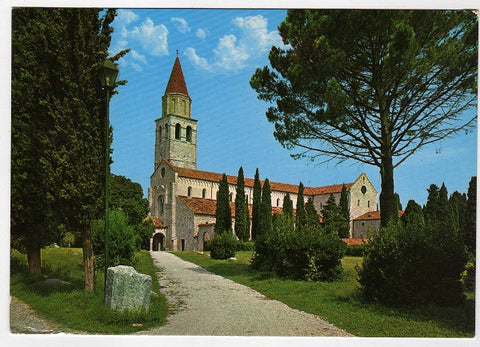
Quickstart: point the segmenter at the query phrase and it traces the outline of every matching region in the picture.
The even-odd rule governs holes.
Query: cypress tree
[[[305,205],[303,193],[304,191],[304,187],[302,181],[301,183],[300,181],[299,186],[296,209],[296,230],[298,231],[302,231],[302,230],[306,224],[306,218]]]
[[[466,194],[462,194],[458,191],[454,191],[450,196],[449,201],[453,214],[455,227],[457,231],[463,231],[464,229],[465,220],[464,217],[467,203],[467,199]]]
[[[343,183],[340,197],[339,204],[341,219],[342,220],[339,227],[338,233],[341,238],[348,238],[350,235],[350,214],[348,194],[349,194],[345,185]]]
[[[260,216],[258,232],[257,236],[262,234],[263,236],[267,235],[271,232],[272,228],[272,216],[271,195],[271,191],[269,182],[268,178],[266,178],[263,185],[261,201]]]
[[[464,218],[465,222],[464,233],[467,247],[469,251],[475,254],[476,246],[476,176],[473,176],[470,181],[468,190],[467,195],[467,201],[465,213]]]
[[[435,227],[436,223],[436,214],[438,209],[439,191],[438,186],[432,183],[428,189],[427,188],[428,193],[427,202],[423,209],[423,212],[426,226],[430,229]]]
[[[421,206],[413,200],[409,200],[403,215],[401,218],[402,223],[406,228],[423,230],[425,226],[425,222],[423,212]]]
[[[257,167],[254,179],[253,195],[252,218],[252,239],[256,240],[255,239],[258,233],[258,228],[260,216],[260,210],[262,190],[261,184],[259,176],[259,171]]]
[[[284,198],[283,202],[283,206],[282,213],[286,217],[289,222],[289,230],[294,230],[294,224],[293,205],[293,201],[291,200],[290,193],[287,192],[287,193]]]
[[[402,205],[400,199],[400,197],[398,193],[394,193],[395,205],[396,203],[397,209],[398,211],[403,210]]]
[[[331,234],[335,234],[339,235],[339,231],[340,227],[344,221],[340,208],[336,203],[333,194],[331,194],[327,202],[324,206],[322,210],[323,222],[326,233]]]
[[[319,227],[320,223],[320,219],[318,214],[314,206],[314,204],[312,198],[308,198],[306,205],[305,203],[306,220],[306,224],[307,228],[311,229],[315,229]]]
[[[214,229],[215,234],[219,235],[225,233],[230,233],[232,228],[232,223],[230,202],[229,193],[229,187],[227,177],[225,173],[224,173],[219,183],[219,189],[217,198],[216,211],[216,223]]]
[[[439,232],[450,233],[455,231],[455,225],[453,213],[452,209],[448,201],[448,195],[447,188],[443,182],[439,191],[436,215],[437,227]]]
[[[238,238],[243,241],[247,241],[249,236],[248,233],[248,220],[246,211],[247,207],[245,197],[245,185],[243,169],[244,168],[240,167],[238,173],[235,202],[235,232]]]

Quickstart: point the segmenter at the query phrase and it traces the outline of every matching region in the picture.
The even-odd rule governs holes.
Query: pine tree
[[[317,229],[320,225],[320,219],[318,214],[314,206],[314,204],[312,198],[310,197],[305,205],[306,219],[306,227],[309,229],[313,230]]]
[[[222,178],[219,183],[219,188],[216,205],[216,223],[214,229],[215,234],[219,235],[225,233],[231,233],[232,227],[232,222],[230,202],[229,191],[229,186],[226,174],[223,174]]]
[[[264,236],[269,234],[272,229],[272,216],[271,195],[271,191],[269,182],[268,178],[266,178],[263,185],[262,192],[260,212],[260,216],[258,232],[257,236],[260,235]]]
[[[421,206],[413,200],[409,200],[403,215],[402,214],[401,220],[402,224],[407,228],[414,230],[417,229],[422,231],[425,226],[425,222],[423,212]]]
[[[467,204],[465,213],[464,217],[465,223],[465,227],[464,232],[466,244],[468,249],[471,253],[475,254],[476,248],[476,176],[473,176],[470,181],[468,190],[467,195]]]
[[[339,228],[338,233],[341,238],[348,238],[350,235],[350,214],[348,192],[344,183],[342,187],[339,203],[341,219],[344,220],[340,224]]]
[[[254,239],[255,240],[258,233],[258,228],[260,216],[260,211],[261,199],[262,189],[260,180],[259,175],[259,171],[257,167],[254,179],[253,195],[252,218],[252,239]]]
[[[302,231],[306,224],[306,216],[304,198],[303,194],[304,190],[304,187],[302,182],[299,183],[299,188],[298,192],[296,210],[296,230],[298,231]]]
[[[235,202],[235,232],[238,238],[243,241],[247,241],[249,237],[248,232],[248,220],[246,212],[247,207],[245,199],[245,185],[243,169],[244,168],[240,167],[238,173]]]

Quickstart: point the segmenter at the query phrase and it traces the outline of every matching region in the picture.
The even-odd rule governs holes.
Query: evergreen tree
[[[262,192],[260,212],[260,216],[258,232],[257,236],[260,235],[267,235],[271,232],[272,228],[272,214],[271,195],[271,191],[269,182],[268,178],[266,178],[263,185]]]
[[[283,205],[282,214],[286,216],[286,220],[288,220],[289,226],[289,227],[293,232],[294,228],[294,222],[293,205],[293,201],[291,200],[290,193],[286,192],[288,193],[285,196],[283,201]]]
[[[395,193],[394,196],[395,201],[397,208],[398,212],[399,211],[403,210],[402,203],[401,205],[400,197],[398,193]]]
[[[305,207],[303,191],[304,193],[304,187],[302,182],[300,182],[299,187],[297,198],[296,213],[296,230],[298,231],[302,231],[302,230],[306,224],[306,214]]]
[[[427,188],[428,193],[427,202],[423,209],[424,218],[426,226],[430,229],[436,225],[436,214],[438,209],[439,191],[438,186],[432,183],[428,189]]]
[[[141,186],[139,183],[133,182],[130,179],[120,175],[111,174],[109,189],[109,204],[111,209],[121,209],[127,216],[129,225],[137,226],[141,224],[148,214],[149,208],[148,200],[143,197],[143,191]]]
[[[252,239],[255,240],[258,233],[258,228],[260,216],[260,208],[261,202],[262,188],[259,176],[259,171],[257,167],[254,179],[253,195],[252,216]]]
[[[223,174],[222,178],[219,183],[219,188],[216,205],[216,223],[214,229],[215,234],[219,235],[225,233],[231,233],[232,227],[232,222],[230,201],[229,192],[229,186],[226,174]]]
[[[320,226],[320,219],[318,214],[314,206],[314,204],[312,198],[310,197],[305,205],[306,219],[306,226],[308,229],[315,230]]]
[[[443,182],[439,191],[438,198],[436,217],[436,224],[439,232],[450,233],[456,233],[454,218],[452,209],[448,201],[448,195],[447,188]]]
[[[464,219],[465,219],[465,227],[464,232],[466,243],[468,249],[471,253],[475,254],[476,248],[476,176],[473,176],[470,181],[468,190],[467,195],[468,198],[466,208]]]
[[[336,204],[335,199],[333,194],[331,194],[327,202],[323,207],[322,212],[323,219],[323,223],[326,233],[331,234],[338,234],[340,237],[339,230],[345,221],[342,215],[340,207]]]
[[[346,187],[343,183],[342,187],[339,203],[341,218],[343,220],[340,224],[340,226],[338,232],[340,237],[343,238],[348,238],[350,235],[350,214],[348,192]]]
[[[403,215],[401,219],[402,224],[407,228],[423,230],[425,223],[422,209],[420,205],[413,200],[409,200]]]
[[[245,185],[243,169],[244,168],[240,167],[238,173],[235,202],[235,231],[236,235],[239,239],[243,241],[247,241],[249,237],[248,232],[248,220],[246,211],[247,207],[245,197]]]
[[[105,145],[106,139],[105,94],[98,81],[98,71],[106,59],[112,30],[110,25],[115,16],[115,10],[107,10],[103,18],[99,19],[100,9],[77,9],[17,8],[12,13],[13,24],[12,105],[12,195],[12,236],[27,248],[30,269],[36,272],[40,272],[40,247],[50,240],[50,233],[61,220],[66,230],[82,234],[86,290],[94,291],[94,271],[91,221],[103,215],[104,185]],[[127,52],[123,51],[115,56],[114,61]],[[40,216],[35,212],[42,209]]]
[[[462,194],[456,191],[451,194],[449,199],[449,203],[452,209],[454,220],[456,230],[461,231],[465,230],[465,219],[464,219],[467,202],[466,194]]]

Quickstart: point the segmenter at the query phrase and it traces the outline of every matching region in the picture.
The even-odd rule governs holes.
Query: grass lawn
[[[283,280],[254,271],[249,266],[251,252],[238,252],[235,257],[239,260],[233,263],[226,260],[214,260],[209,257],[209,253],[200,254],[193,252],[173,252],[180,257],[197,264],[208,270],[254,289],[268,297],[278,300],[294,308],[317,315],[331,323],[357,336],[370,337],[474,337],[474,317],[467,318],[467,312],[473,312],[474,302],[474,293],[467,293],[468,299],[464,305],[452,307],[440,307],[434,306],[406,309],[393,309],[377,304],[368,304],[361,301],[358,296],[355,265],[361,265],[362,257],[344,257],[343,262],[345,274],[341,281],[330,283]]]
[[[136,262],[135,269],[139,272],[152,276],[152,291],[160,295],[157,297],[151,296],[149,313],[145,314],[130,315],[113,312],[104,307],[103,302],[104,275],[102,270],[96,272],[96,284],[97,288],[95,293],[88,293],[84,291],[82,248],[44,248],[42,252],[42,275],[70,282],[73,285],[66,287],[52,287],[44,284],[45,277],[33,276],[28,273],[26,266],[26,256],[13,249],[11,253],[11,267],[10,288],[11,294],[17,297],[32,307],[41,317],[59,324],[61,328],[96,334],[127,334],[161,325],[166,322],[167,310],[167,304],[164,296],[159,292],[158,283],[155,274],[156,270],[147,251],[136,252]],[[143,326],[131,326],[136,323]]]

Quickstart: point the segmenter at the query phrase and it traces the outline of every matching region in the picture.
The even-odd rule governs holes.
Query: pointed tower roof
[[[174,64],[167,87],[166,86],[165,94],[179,93],[184,95],[189,96],[186,85],[183,73],[178,55],[177,54]]]

